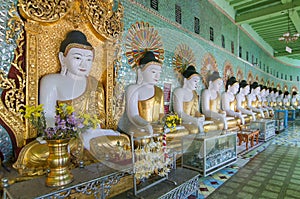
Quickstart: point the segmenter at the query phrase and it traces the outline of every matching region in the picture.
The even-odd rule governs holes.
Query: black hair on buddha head
[[[77,30],[73,30],[73,31],[68,32],[66,37],[61,43],[60,48],[60,52],[63,52],[65,56],[67,55],[68,51],[72,48],[80,48],[89,50],[93,50],[93,48],[91,44],[87,41],[87,37],[82,32]]]
[[[264,89],[262,84],[259,84],[260,89],[263,90]]]
[[[289,95],[289,92],[287,91],[284,92],[284,97]]]
[[[207,82],[208,84],[211,80],[213,82],[214,81],[221,78],[219,74],[219,72],[215,71],[209,71],[207,75]]]
[[[250,86],[250,89],[255,89],[260,86],[259,85],[257,82],[253,82]]]
[[[232,84],[238,83],[238,82],[235,77],[231,77],[227,80],[226,85],[226,90],[228,90],[228,87],[234,85]]]
[[[240,88],[244,88],[248,85],[249,85],[246,80],[242,80],[239,84]]]
[[[266,92],[268,89],[268,87],[267,86],[263,86],[263,90],[264,88]]]
[[[293,97],[295,95],[297,95],[297,93],[298,92],[294,91],[292,93]]]
[[[189,79],[193,76],[195,75],[199,76],[201,74],[198,73],[193,65],[189,65],[186,69],[182,74],[185,78]]]
[[[279,96],[280,95],[283,93],[280,89],[278,92],[279,92]]]
[[[147,66],[148,66],[152,64],[156,64],[157,65],[162,66],[161,62],[157,59],[152,51],[147,51],[139,61],[139,65],[143,67],[144,70]]]
[[[273,88],[272,87],[268,87],[269,92],[270,94],[273,90]]]
[[[278,92],[277,88],[273,88],[274,93]]]

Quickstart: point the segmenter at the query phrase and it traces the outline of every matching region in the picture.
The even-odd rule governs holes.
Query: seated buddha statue
[[[297,92],[295,91],[293,91],[291,100],[291,104],[294,108],[295,109],[299,109],[299,102],[297,98]]]
[[[158,60],[157,60],[152,51],[147,51],[139,61],[137,71],[137,83],[127,86],[125,93],[126,104],[124,113],[120,119],[118,125],[118,130],[123,133],[129,135],[133,134],[134,137],[141,137],[148,136],[154,134],[158,134],[163,132],[163,124],[160,123],[164,115],[164,95],[162,90],[156,85],[159,80],[162,69],[162,63]],[[167,134],[167,141],[169,142],[184,135],[188,135],[189,133],[185,128],[180,130],[172,131]]]
[[[268,87],[267,91],[268,89],[268,95],[266,96],[267,102],[269,107],[272,108],[273,111],[273,105],[272,98],[274,94],[273,88],[272,87]]]
[[[226,90],[222,95],[222,108],[226,113],[227,116],[231,116],[240,119],[238,120],[236,125],[240,125],[240,124],[244,125],[245,123],[244,117],[243,117],[241,112],[237,109],[237,104],[236,95],[239,89],[239,84],[235,77],[230,77],[227,81],[225,90]]]
[[[217,130],[218,126],[205,120],[205,116],[202,114],[200,114],[199,99],[198,95],[196,91],[198,84],[200,80],[200,74],[196,71],[194,66],[190,65],[182,74],[183,78],[183,86],[175,89],[173,93],[173,108],[176,113],[182,118],[183,124],[181,124],[191,132],[189,133],[207,132],[213,130]]]
[[[280,90],[279,89],[278,94],[276,99],[277,109],[284,109],[283,103],[283,99],[284,93]]]
[[[264,86],[260,84],[259,87],[260,87],[260,91],[257,95],[257,102],[259,107],[263,110],[264,114],[265,117],[269,118],[269,111],[266,107],[264,103],[265,103],[265,96],[266,92],[265,94],[266,91]]]
[[[272,107],[271,108],[269,104],[270,96],[270,90],[267,86],[263,86],[262,89],[265,92],[261,92],[262,98],[262,107],[266,109],[268,113],[269,117],[275,116],[274,115],[274,111]]]
[[[290,93],[287,91],[284,92],[282,103],[283,101],[283,106],[286,108],[284,109],[293,110],[295,109],[291,106]]]
[[[253,82],[250,86],[250,93],[247,97],[247,102],[248,108],[252,110],[253,112],[257,113],[256,117],[257,119],[262,118],[264,118],[264,114],[263,111],[258,104],[258,100],[257,96],[260,92],[260,88],[257,82]]]
[[[87,132],[83,132],[80,136],[81,139],[72,139],[70,142],[70,147],[71,161],[76,164],[83,159],[84,149],[91,150],[90,142],[93,138],[110,136],[114,136],[122,142],[130,141],[128,139],[118,135],[120,134],[112,130],[105,129],[105,114],[104,104],[105,100],[103,87],[101,83],[88,74],[90,73],[95,52],[92,46],[87,40],[86,36],[81,31],[70,31],[60,45],[59,59],[61,66],[61,72],[59,73],[46,75],[40,80],[39,99],[40,103],[43,104],[47,127],[54,127],[55,123],[56,106],[62,103],[72,105],[76,113],[84,113],[92,115],[96,115],[100,122],[100,125],[95,129],[88,129]],[[45,141],[41,141],[38,139],[30,143],[23,148],[20,153],[17,161],[14,166],[21,174],[30,175],[43,174],[47,165],[46,160],[49,154],[48,147]]]
[[[247,115],[245,118],[245,122],[248,123],[253,120],[254,122],[256,119],[255,113],[252,110],[248,108],[246,96],[248,95],[250,91],[250,87],[246,80],[242,80],[239,84],[239,92],[236,96],[237,102],[237,110],[239,110],[242,114],[246,114]]]
[[[223,82],[217,71],[213,71],[213,72],[209,71],[207,76],[207,80],[208,86],[202,93],[202,112],[207,120],[212,120],[217,124],[218,124],[220,130],[227,129],[228,129],[228,125],[225,111],[221,110],[221,96],[219,92],[223,83]]]
[[[272,103],[273,106],[271,106],[275,109],[277,109],[277,98],[279,94],[278,90],[276,89],[278,88],[273,88]]]

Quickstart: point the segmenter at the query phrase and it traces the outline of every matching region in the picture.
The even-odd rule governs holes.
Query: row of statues
[[[91,152],[96,156],[100,148],[105,146],[100,144],[108,141],[115,142],[129,142],[129,135],[136,137],[154,134],[162,133],[163,127],[161,120],[164,115],[164,97],[162,89],[157,86],[162,70],[163,63],[157,59],[152,51],[146,51],[137,64],[137,78],[136,83],[128,86],[125,91],[126,103],[125,112],[119,121],[117,131],[105,128],[105,110],[104,106],[105,94],[102,84],[90,75],[94,56],[96,52],[83,33],[79,31],[71,31],[61,44],[59,56],[62,71],[58,74],[50,74],[43,77],[40,82],[40,104],[44,104],[47,126],[54,126],[55,120],[55,106],[61,103],[72,104],[77,112],[97,115],[101,123],[96,129],[90,129],[70,144],[71,153],[77,161],[83,158],[84,149]],[[251,120],[268,117],[274,115],[273,108],[278,105],[287,104],[283,99],[281,104],[277,100],[277,90],[269,89],[255,82],[250,85],[244,80],[238,82],[233,76],[226,81],[226,90],[223,94],[219,93],[223,85],[223,81],[218,72],[213,70],[207,74],[207,88],[201,92],[201,99],[197,93],[200,76],[194,65],[189,65],[183,72],[183,85],[175,89],[172,96],[173,111],[177,113],[182,119],[182,124],[185,128],[179,128],[167,134],[167,140],[177,144],[181,142],[181,137],[187,134],[234,128],[238,128]],[[47,147],[44,143],[34,141],[23,148],[14,167],[19,170],[22,174],[29,175],[41,174],[46,167]],[[106,136],[105,142],[101,139]],[[276,102],[272,100],[276,98]]]

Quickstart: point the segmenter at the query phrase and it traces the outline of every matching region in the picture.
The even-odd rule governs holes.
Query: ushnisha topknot
[[[257,82],[253,82],[250,86],[250,89],[255,89],[260,86],[259,85]]]
[[[293,97],[295,95],[297,95],[297,93],[298,92],[294,91],[292,93]]]
[[[162,67],[162,63],[157,59],[156,58],[153,52],[151,51],[147,51],[139,61],[139,65],[142,69],[143,70],[149,66],[149,65],[153,64],[158,65]]]
[[[238,83],[238,82],[235,77],[231,77],[227,80],[226,85],[226,90],[228,90],[228,87],[234,85],[232,84]]]
[[[215,71],[209,71],[207,75],[207,82],[208,84],[211,80],[213,82],[214,81],[221,78],[219,74],[219,72]]]
[[[63,52],[64,56],[66,56],[71,48],[78,48],[90,50],[94,51],[94,49],[91,44],[87,41],[87,38],[81,31],[75,30],[68,32],[66,37],[61,43],[60,48],[60,52]]]
[[[289,95],[289,92],[287,91],[284,92],[284,97]]]
[[[190,79],[195,75],[199,76],[200,74],[198,73],[193,65],[188,66],[187,68],[182,74],[185,78]]]
[[[246,80],[242,80],[239,84],[240,86],[240,88],[244,88],[248,85],[249,85]]]

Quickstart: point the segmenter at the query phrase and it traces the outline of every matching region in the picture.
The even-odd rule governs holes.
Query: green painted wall
[[[300,76],[300,68],[289,66],[273,58],[254,42],[251,38],[211,4],[206,0],[190,0],[186,1],[176,0],[158,0],[158,11],[154,10],[150,5],[150,0],[120,0],[124,8],[124,44],[127,31],[134,22],[139,21],[143,21],[148,22],[158,30],[164,44],[165,54],[164,68],[160,84],[161,87],[164,82],[171,82],[174,89],[179,85],[172,68],[172,58],[177,45],[183,43],[192,48],[196,58],[197,68],[200,72],[202,59],[205,53],[209,52],[215,57],[218,67],[220,73],[223,74],[224,62],[229,61],[233,66],[235,76],[238,67],[242,69],[244,73],[245,80],[249,71],[252,71],[254,77],[258,75],[260,81],[263,77],[264,81],[274,82],[275,87],[279,82],[282,88],[286,84],[290,88],[295,85],[299,88],[299,83],[296,76]],[[125,55],[123,55],[121,71],[121,75],[118,79],[126,84],[135,82],[135,74],[127,64]],[[175,23],[175,3],[181,7],[182,19],[182,24]],[[194,17],[200,18],[200,34],[194,33]],[[209,40],[211,26],[214,30],[214,42]],[[221,37],[223,34],[225,38],[225,48],[222,47]],[[252,66],[252,55],[253,61],[261,64],[261,66]],[[240,59],[238,50],[240,45],[242,48],[242,55]],[[234,42],[234,54],[231,53],[231,42]],[[249,61],[246,61],[246,53],[248,51]],[[293,81],[289,80],[291,75]],[[278,71],[279,78],[276,77]],[[285,76],[287,76],[287,80],[284,80]],[[124,54],[125,48],[122,49]],[[280,78],[282,73],[283,79]]]

